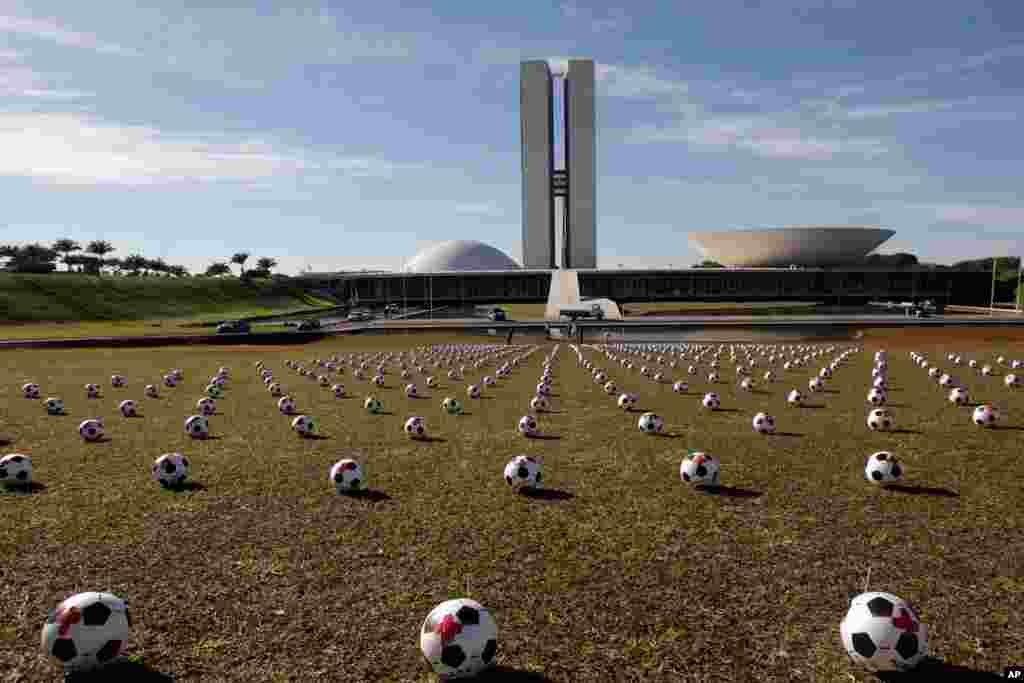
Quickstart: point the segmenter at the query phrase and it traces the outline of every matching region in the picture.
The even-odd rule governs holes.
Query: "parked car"
[[[347,316],[347,320],[350,322],[354,322],[367,321],[372,319],[372,317],[369,313],[362,311],[354,311]]]
[[[218,334],[237,333],[251,333],[251,327],[248,322],[239,320],[240,321],[225,321],[217,326],[216,331]]]
[[[300,322],[299,323],[296,330],[301,331],[313,331],[321,329],[321,324],[319,319],[307,319]]]
[[[503,309],[495,308],[488,314],[488,318],[492,321],[506,321],[507,319],[506,313]]]

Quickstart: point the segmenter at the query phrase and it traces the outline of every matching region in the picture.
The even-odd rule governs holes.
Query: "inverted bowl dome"
[[[862,261],[867,254],[894,235],[895,230],[858,227],[801,227],[774,229],[698,232],[689,233],[690,240],[704,257],[730,267],[785,267],[791,265],[812,266],[848,265]]]
[[[406,272],[415,273],[424,273],[454,271],[495,271],[520,269],[520,265],[503,252],[482,242],[469,240],[451,240],[427,248],[417,254],[406,266]]]

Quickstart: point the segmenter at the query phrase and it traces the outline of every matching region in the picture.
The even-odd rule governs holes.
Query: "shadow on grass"
[[[698,484],[695,488],[710,495],[715,495],[724,497],[739,498],[753,498],[760,497],[763,493],[741,488],[725,486],[710,486],[702,484]]]
[[[663,438],[681,438],[683,435],[671,432],[653,432],[652,435]]]
[[[486,395],[482,395],[477,398],[477,400],[493,400],[495,396]]]
[[[567,500],[575,498],[573,494],[562,490],[541,488],[541,489],[524,488],[519,490],[519,495],[527,498],[539,500]]]
[[[214,435],[209,435],[205,437],[201,438],[194,439],[197,441],[212,441],[221,440],[225,437]]]
[[[806,436],[802,433],[789,432],[781,431],[777,431],[772,434],[769,434],[769,436],[778,436],[797,437],[801,437]]]
[[[949,663],[935,657],[926,657],[913,671],[903,672],[882,672],[877,674],[879,680],[888,683],[899,683],[945,681],[968,683],[1007,680],[995,673],[980,671]]]
[[[392,416],[396,414],[392,411],[380,411],[374,414],[379,415],[381,415]]]
[[[723,408],[719,407],[712,410],[711,412],[720,413],[736,413],[741,411],[736,408]]]
[[[919,430],[901,428],[895,429],[890,430],[890,433],[897,434],[922,434],[923,432]]]
[[[447,439],[441,437],[427,436],[422,437],[418,437],[413,440],[424,443],[443,443],[447,442]]]
[[[195,481],[187,481],[180,484],[167,486],[163,487],[167,490],[176,493],[180,493],[188,491],[203,491],[208,488],[201,482]]]
[[[0,487],[0,493],[8,493],[22,495],[30,495],[36,493],[41,493],[47,489],[46,485],[35,481],[24,484],[6,484]]]
[[[141,662],[127,661],[116,662],[96,671],[75,673],[66,675],[63,679],[65,683],[107,683],[124,681],[134,683],[174,683],[175,679],[172,675],[161,673]]]
[[[842,393],[838,390],[830,389],[824,389],[823,388],[822,393],[829,394],[837,394]]]
[[[527,435],[527,438],[534,440],[560,440],[562,437],[558,435],[546,434],[535,434],[531,435]]]
[[[326,435],[318,434],[308,434],[303,437],[310,440],[328,440],[332,437]]]
[[[886,485],[882,489],[910,494],[940,496],[945,497],[959,497],[959,493],[953,491],[945,488],[902,484],[895,483]]]
[[[816,409],[822,409],[827,407],[826,404],[803,404],[799,407],[803,408]]]
[[[473,679],[482,683],[554,683],[553,680],[538,672],[523,670],[508,666],[498,665],[493,668],[481,673]]]
[[[1013,431],[1024,431],[1024,427],[1020,426],[1002,425],[995,425],[990,428],[992,429],[1002,431],[1006,430]]]
[[[343,496],[356,499],[365,500],[374,503],[390,500],[392,499],[389,495],[382,491],[371,489],[366,489],[357,491],[341,492]]]
[[[887,407],[896,408],[901,408],[910,407],[909,404],[897,403],[889,403],[885,406]]]

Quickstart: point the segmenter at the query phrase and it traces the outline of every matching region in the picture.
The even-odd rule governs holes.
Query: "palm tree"
[[[250,255],[245,252],[235,253],[230,259],[231,263],[238,264],[240,267],[240,277],[244,277],[245,273],[244,264],[248,259]]]
[[[278,263],[275,259],[268,257],[261,257],[257,262],[257,266],[256,270],[269,276],[272,269],[276,267]]]
[[[95,241],[89,242],[85,249],[86,253],[93,254],[99,259],[102,259],[106,254],[116,250],[109,242],[102,240],[97,240]],[[101,274],[101,270],[97,267],[97,274]]]
[[[208,267],[205,273],[208,276],[218,276],[231,274],[230,266],[226,263],[220,262],[215,262]]]
[[[138,275],[138,273],[148,267],[148,260],[144,257],[138,254],[132,254],[125,258],[122,263],[122,267],[134,275]]]
[[[116,258],[111,258],[107,259],[104,259],[101,266],[111,268],[116,276],[122,274],[123,266],[123,260]]]
[[[54,242],[52,249],[58,253],[63,255],[63,261],[67,268],[67,272],[71,272],[71,264],[68,260],[68,256],[73,252],[82,250],[82,247],[76,242],[67,238],[63,238]]]
[[[185,267],[181,265],[172,265],[168,267],[168,272],[172,275],[178,277],[186,277],[189,275],[189,271]]]
[[[157,273],[168,273],[169,266],[163,258],[159,258],[153,259],[147,259],[146,268],[151,271]]]

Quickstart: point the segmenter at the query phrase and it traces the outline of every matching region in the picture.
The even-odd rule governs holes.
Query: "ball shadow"
[[[122,681],[134,683],[174,683],[175,678],[171,675],[160,672],[141,662],[127,661],[116,662],[96,671],[72,673],[66,674],[63,679],[65,683],[109,683],[115,681]]]
[[[999,431],[1009,430],[1010,431],[1024,431],[1024,427],[1020,426],[1004,425],[995,425],[990,428]]]
[[[980,671],[949,663],[935,657],[927,657],[913,670],[906,672],[881,672],[876,674],[880,681],[891,683],[929,682],[936,681],[972,682],[1002,681],[1006,679],[996,673]]]
[[[909,404],[897,403],[889,403],[885,406],[887,407],[896,408],[900,408],[909,407]]]
[[[207,437],[195,439],[197,441],[212,441],[221,440],[225,437],[214,435],[208,435]]]
[[[343,492],[340,494],[346,497],[368,501],[374,503],[386,501],[392,499],[389,495],[382,491],[371,489],[363,489],[365,490]]]
[[[523,670],[508,666],[498,665],[477,675],[474,680],[486,683],[554,683],[553,680],[538,672]]]
[[[799,438],[805,436],[803,433],[787,432],[781,431],[777,431],[772,434],[767,435],[770,436],[778,436],[795,437]]]
[[[477,398],[477,400],[493,400],[494,398],[493,396],[487,395],[482,395]]]
[[[907,429],[899,428],[901,429],[894,429],[890,430],[890,433],[899,434],[922,434],[923,432],[919,430]]]
[[[885,490],[909,494],[922,495],[928,495],[946,497],[960,497],[958,493],[948,489],[940,487],[932,487],[894,483],[881,487]]]
[[[396,414],[392,411],[381,411],[377,413],[374,414],[381,415],[392,416]]]
[[[803,408],[816,409],[822,409],[828,407],[824,404],[803,404],[799,407]]]
[[[560,440],[562,437],[558,435],[546,434],[535,434],[531,435],[526,435],[528,439],[537,440]]]
[[[191,491],[203,491],[208,489],[202,482],[196,481],[186,481],[180,484],[165,486],[162,488],[175,493],[179,493]]]
[[[326,435],[318,434],[310,434],[303,437],[310,440],[328,440],[332,437]]]
[[[677,433],[669,432],[653,432],[652,435],[663,438],[671,438],[673,439],[682,437],[682,435]]]
[[[428,436],[423,437],[419,437],[414,439],[415,441],[423,443],[443,443],[447,442],[447,439],[440,437]]]
[[[712,412],[725,413],[737,413],[741,411],[736,408],[722,408],[721,407],[712,409]]]
[[[0,493],[8,493],[20,495],[28,495],[44,492],[47,488],[44,484],[34,481],[23,484],[6,484],[0,487]]]
[[[543,488],[539,489],[529,488],[524,488],[519,490],[518,494],[523,497],[539,500],[569,500],[574,498],[574,494],[557,489],[553,489]]]
[[[703,484],[698,484],[695,488],[709,495],[736,498],[754,498],[762,496],[764,493],[741,488],[725,486],[711,486]]]

